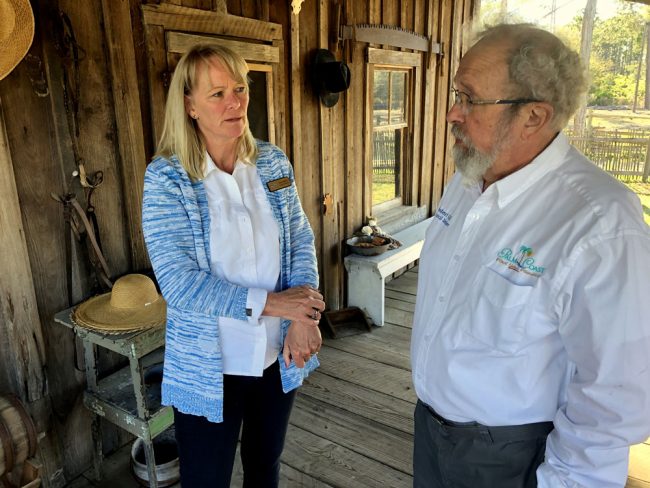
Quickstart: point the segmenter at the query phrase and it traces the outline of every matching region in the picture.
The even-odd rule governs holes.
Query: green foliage
[[[590,63],[590,74],[591,82],[588,101],[588,105],[633,105],[638,67],[642,55],[647,8],[642,9],[636,4],[619,0],[617,15],[605,20],[595,18]],[[582,24],[582,15],[578,15],[566,28],[567,38],[574,49],[579,50]],[[639,99],[643,98],[645,91],[645,83],[643,78],[639,85]],[[645,60],[642,60],[643,64],[641,73],[645,72]]]
[[[588,99],[588,105],[633,105],[640,60],[641,62],[639,90],[637,101],[642,102],[646,90],[645,65],[647,57],[644,44],[644,31],[646,22],[650,21],[650,7],[623,0],[616,0],[618,14],[607,19],[595,19],[593,32],[590,65],[591,84]],[[532,4],[532,0],[511,0],[507,2],[508,12],[504,15],[501,9],[504,4],[503,0],[483,0],[481,7],[481,16],[483,24],[493,24],[503,20],[510,22],[531,21],[522,17]],[[577,51],[580,51],[582,22],[584,14],[582,10],[570,23],[555,30],[556,34]],[[541,26],[547,28],[548,17],[535,20]],[[550,11],[550,2],[544,2],[548,6]]]

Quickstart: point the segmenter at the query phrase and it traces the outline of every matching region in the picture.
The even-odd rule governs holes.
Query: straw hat
[[[158,293],[155,285],[149,277],[141,274],[129,274],[118,279],[114,284],[111,292],[93,297],[80,304],[75,310],[72,318],[78,325],[108,333],[116,333],[143,329],[163,325],[166,321],[166,304],[162,296]]]
[[[32,42],[34,34],[34,19],[29,0],[0,0],[0,80],[7,76],[23,58],[27,52]]]

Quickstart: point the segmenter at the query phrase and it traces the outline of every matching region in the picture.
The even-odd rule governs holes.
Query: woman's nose
[[[238,96],[235,92],[231,92],[233,93],[230,93],[227,99],[227,103],[229,108],[238,108],[241,104],[241,102]]]

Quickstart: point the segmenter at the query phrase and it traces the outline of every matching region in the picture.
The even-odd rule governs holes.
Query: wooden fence
[[[396,152],[399,149],[395,147],[396,138],[394,129],[383,130],[378,129],[373,131],[373,162],[372,160],[373,175],[378,175],[385,174],[394,175],[397,171],[397,161]]]
[[[617,178],[627,181],[636,181],[641,180],[646,182],[650,176],[650,130],[646,129],[611,130],[591,129],[582,134],[575,133],[572,129],[564,130],[571,142],[575,146],[597,165]]]
[[[627,181],[641,181],[646,182],[650,177],[650,129],[605,130],[601,129],[591,129],[581,134],[576,133],[570,128],[566,128],[565,132],[573,145],[586,155],[595,164],[617,178]],[[373,132],[373,175],[393,175],[397,173],[396,160],[395,134],[393,130],[379,130]]]

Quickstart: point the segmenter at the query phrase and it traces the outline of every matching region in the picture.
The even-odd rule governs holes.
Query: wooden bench
[[[401,243],[402,247],[374,256],[363,256],[355,254],[350,254],[343,259],[348,275],[348,283],[347,292],[348,306],[356,306],[362,308],[371,319],[375,325],[383,326],[385,314],[385,278],[395,272],[419,259],[420,253],[424,243],[425,233],[433,218],[431,217],[392,235]]]

